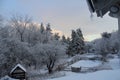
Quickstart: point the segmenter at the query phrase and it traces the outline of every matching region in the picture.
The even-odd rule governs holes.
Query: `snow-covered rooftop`
[[[26,73],[26,69],[20,64],[18,64],[11,70],[10,74],[11,73],[18,67],[25,71]]]

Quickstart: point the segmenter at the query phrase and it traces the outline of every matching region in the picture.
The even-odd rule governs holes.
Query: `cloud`
[[[89,41],[99,37],[100,36],[99,34],[103,32],[110,32],[119,28],[116,26],[118,26],[117,19],[112,18],[107,15],[109,14],[107,14],[102,18],[98,18],[95,13],[94,17],[91,20],[90,16],[90,12],[89,12],[87,4],[85,0],[51,0],[13,0],[11,4],[11,2],[10,0],[4,1],[6,0],[1,0],[5,3],[3,6],[4,8],[2,9],[0,8],[3,11],[1,11],[4,15],[2,16],[7,16],[11,15],[8,13],[13,12],[17,12],[19,13],[32,15],[37,22],[40,22],[53,24],[53,27],[51,27],[56,29],[53,29],[53,33],[59,33],[60,36],[64,34],[67,36],[69,36],[71,35],[71,31],[72,29],[76,29],[80,27],[82,30],[84,36],[85,34],[85,40],[89,40]],[[27,2],[27,6],[26,4]],[[1,8],[1,4],[0,6]]]
[[[88,35],[84,36],[86,42],[87,41],[92,41],[93,40],[101,37],[100,34],[90,34],[92,35]]]
[[[59,36],[62,36],[63,34],[63,32],[59,30],[53,29],[52,28],[52,33],[59,33]]]

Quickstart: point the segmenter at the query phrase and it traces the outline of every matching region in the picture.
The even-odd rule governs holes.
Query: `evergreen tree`
[[[51,32],[52,31],[50,25],[50,23],[48,23],[46,27],[46,31],[49,32]]]
[[[61,44],[67,44],[67,40],[65,36],[63,34],[62,38],[61,42],[63,43]]]
[[[71,38],[72,39],[69,44],[66,54],[71,55],[69,56],[74,56],[75,50],[75,43],[74,42],[76,41],[74,41],[76,33],[73,29],[72,31]]]
[[[84,37],[83,36],[81,29],[80,28],[76,30],[77,34],[77,38],[79,39],[77,39],[78,45],[78,50],[80,54],[83,54],[85,49]]]
[[[111,37],[111,33],[110,33],[105,32],[101,34],[102,38],[110,39],[109,38]]]
[[[54,35],[54,39],[58,41],[59,41],[60,38],[59,33],[55,33]]]
[[[43,43],[49,43],[52,39],[52,30],[49,23],[48,23],[46,27],[45,35],[45,39],[44,39]]]
[[[84,45],[85,47],[84,43],[84,39],[82,33],[83,32],[79,29],[75,30],[77,31],[72,30],[71,39],[71,40],[68,47],[67,52],[68,55],[74,56],[76,54],[83,54],[84,52]]]
[[[84,40],[84,39],[81,29],[80,28],[76,30],[78,35],[81,39],[83,42]]]
[[[43,23],[41,23],[40,28],[40,32],[43,33],[44,33],[45,29],[43,25]]]
[[[67,37],[66,42],[67,40],[67,44],[69,44],[71,40],[70,41],[70,37]]]

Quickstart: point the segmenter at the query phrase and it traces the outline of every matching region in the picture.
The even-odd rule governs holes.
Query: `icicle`
[[[100,17],[103,18],[103,15],[101,10],[99,10]]]
[[[92,19],[94,17],[93,13],[91,13],[90,18]]]

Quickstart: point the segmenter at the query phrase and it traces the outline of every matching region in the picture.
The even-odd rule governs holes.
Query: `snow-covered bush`
[[[38,44],[34,47],[35,53],[34,55],[36,56],[37,62],[41,63],[45,65],[46,65],[47,69],[48,69],[49,73],[51,73],[56,63],[63,54],[65,54],[65,49],[64,51],[65,47],[64,49],[63,47],[59,45],[58,47],[58,45],[50,44]]]
[[[107,56],[110,52],[110,40],[111,34],[110,34],[106,32],[104,32],[103,34],[102,32],[102,37],[99,41],[98,43],[97,41],[96,48],[96,53],[101,55],[102,57],[102,61],[105,62],[107,61]]]
[[[2,76],[3,76],[9,73],[13,66],[14,66],[19,63],[23,64],[27,67],[33,65],[34,63],[34,57],[33,57],[27,44],[22,42],[16,41],[18,40],[10,39],[4,39],[0,41],[0,45],[3,45],[1,46],[0,47],[0,57],[1,55],[0,60],[0,65],[1,63],[0,68],[0,72],[2,72],[1,75]],[[3,71],[1,71],[2,69]]]
[[[50,24],[47,24],[45,27],[42,22],[41,25],[34,23],[29,16],[14,15],[9,21],[8,24],[3,27],[1,25],[1,17],[0,20],[0,71],[0,76],[2,76],[8,73],[12,67],[13,66],[19,63],[24,65],[27,69],[28,67],[31,68],[32,66],[32,70],[34,67],[34,69],[39,67],[44,64],[48,69],[50,73],[51,73],[54,66],[59,58],[63,57],[65,55],[66,49],[66,45],[64,44],[63,46],[63,41],[62,43],[59,37],[61,36],[57,35],[54,35],[52,32],[52,30]]]

